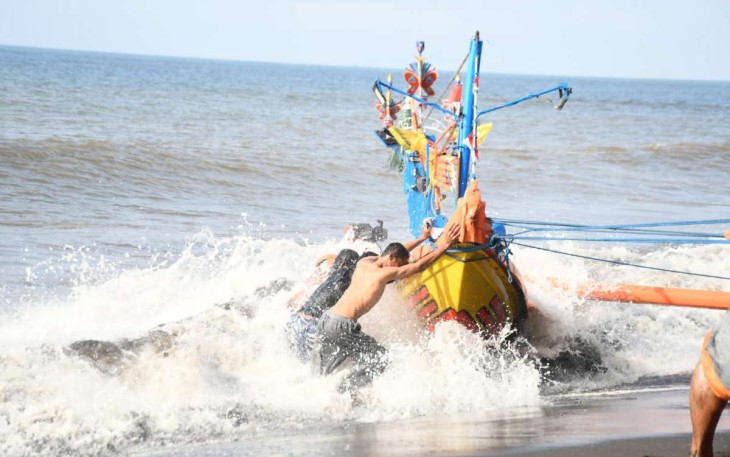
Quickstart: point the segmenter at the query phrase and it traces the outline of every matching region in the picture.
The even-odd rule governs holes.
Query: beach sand
[[[545,406],[487,413],[420,417],[371,423],[355,422],[332,428],[322,425],[295,430],[267,431],[258,436],[232,443],[222,443],[154,451],[140,454],[149,457],[203,457],[277,455],[302,456],[335,456],[342,455],[363,457],[376,455],[401,456],[438,456],[461,457],[496,456],[688,456],[691,437],[687,388],[664,389],[572,395],[552,398]],[[730,455],[730,414],[726,414],[720,421],[715,442],[715,456]]]
[[[606,457],[624,456],[631,457],[687,457],[689,453],[691,434],[677,434],[673,435],[662,435],[625,439],[617,439],[608,441],[565,447],[542,447],[516,448],[499,452],[475,455],[507,456],[524,457],[534,456],[549,457],[572,457],[583,456]],[[714,443],[714,456],[730,456],[730,433],[726,432],[716,435]]]

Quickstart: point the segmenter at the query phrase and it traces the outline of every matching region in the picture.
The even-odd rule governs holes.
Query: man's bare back
[[[356,321],[372,309],[381,298],[387,284],[396,280],[401,280],[424,270],[429,266],[452,245],[458,236],[460,228],[458,224],[453,225],[441,235],[444,239],[441,245],[435,250],[427,254],[414,263],[408,264],[408,252],[405,248],[405,257],[385,253],[378,257],[370,257],[362,259],[358,262],[349,287],[331,311],[340,316]]]

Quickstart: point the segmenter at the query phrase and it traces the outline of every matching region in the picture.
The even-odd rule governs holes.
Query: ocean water
[[[618,267],[516,246],[513,258],[538,309],[528,321],[524,337],[484,340],[451,323],[425,335],[391,289],[362,325],[389,349],[394,362],[362,395],[366,406],[353,408],[349,398],[336,393],[337,376],[317,379],[288,352],[283,331],[293,293],[306,289],[317,257],[352,245],[342,237],[344,224],[384,220],[392,240],[408,239],[400,177],[387,169],[388,155],[372,132],[379,127],[370,88],[374,79],[397,69],[346,68],[130,56],[0,46],[0,455],[155,455],[270,455],[283,453],[291,437],[306,437],[308,455],[338,454],[354,441],[362,454],[393,442],[400,454],[465,453],[525,436],[525,417],[538,430],[528,438],[538,442],[549,434],[551,409],[581,397],[616,391],[647,392],[685,388],[704,334],[721,320],[723,313],[578,300],[569,291],[584,280],[730,290],[728,280]],[[581,223],[621,223],[729,218],[730,83],[490,75],[487,47],[480,91],[480,107],[487,107],[566,80],[576,91],[564,110],[556,113],[545,98],[492,114],[494,128],[482,150],[478,173],[490,216]],[[589,244],[563,241],[546,246],[574,253],[712,275],[730,276],[729,247],[707,246]],[[109,343],[96,348],[97,359],[82,356],[93,348],[73,345],[87,339]],[[456,67],[463,56],[460,49],[452,62],[433,62],[437,68]],[[556,276],[569,286],[564,290],[550,286]],[[374,247],[357,241],[358,250]]]

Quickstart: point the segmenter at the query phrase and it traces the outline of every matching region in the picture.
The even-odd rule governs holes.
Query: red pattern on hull
[[[422,285],[421,287],[407,297],[407,301],[410,307],[413,308],[417,306],[417,305],[425,300],[430,297],[429,291],[425,285]]]
[[[425,320],[426,319],[437,312],[438,312],[438,306],[434,300],[431,300],[425,304],[417,313],[418,317]]]
[[[432,332],[437,324],[444,321],[456,321],[471,331],[477,333],[483,333],[487,335],[495,333],[505,325],[506,321],[505,304],[497,295],[493,296],[488,305],[481,308],[473,315],[466,310],[456,311],[451,307],[437,315],[439,311],[439,306],[431,296],[426,285],[421,285],[417,290],[407,296],[407,302],[410,308],[414,309],[420,319],[427,321],[426,328]]]
[[[489,330],[496,327],[496,323],[489,312],[486,307],[482,307],[477,313],[477,319],[481,322],[485,329]]]
[[[450,308],[428,323],[428,328],[431,332],[439,322],[447,321],[451,320],[456,321],[463,325],[471,331],[477,333],[481,330],[470,314],[464,310],[457,312],[452,308]]]
[[[490,302],[490,306],[495,313],[498,324],[504,324],[506,320],[504,305],[503,301],[496,295],[495,295]]]

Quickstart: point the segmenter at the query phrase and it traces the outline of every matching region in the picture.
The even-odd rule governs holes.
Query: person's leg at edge
[[[713,457],[713,442],[715,430],[727,401],[717,397],[705,376],[701,361],[696,367],[693,374],[690,387],[690,412],[693,432],[690,453],[690,457]]]

